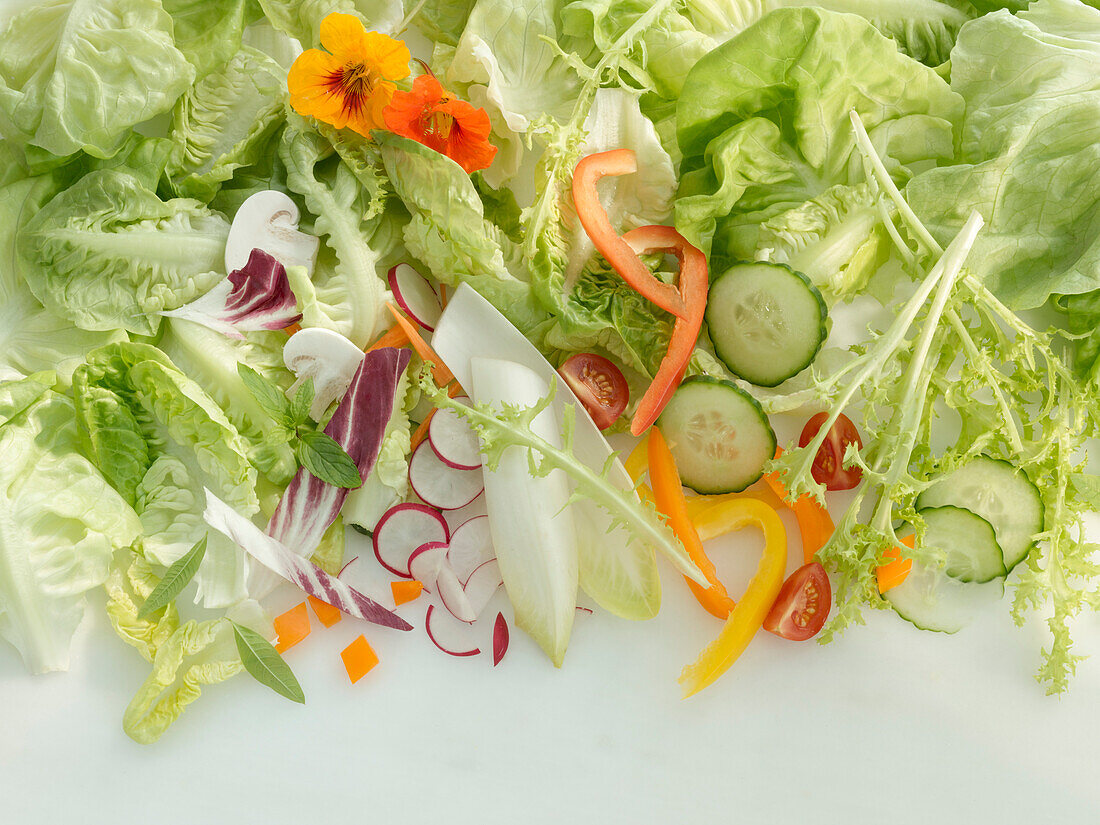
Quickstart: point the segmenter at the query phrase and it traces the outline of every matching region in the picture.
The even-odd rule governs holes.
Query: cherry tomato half
[[[813,637],[820,631],[830,611],[832,599],[831,587],[827,574],[819,562],[811,562],[796,570],[783,584],[763,624],[765,630],[789,640],[800,641]]]
[[[858,467],[843,468],[843,459],[848,444],[853,443],[861,449],[863,445],[858,430],[847,416],[840,414],[822,444],[814,460],[811,471],[812,477],[816,482],[825,486],[828,491],[848,490],[857,486],[862,478],[862,469]],[[799,441],[799,446],[804,447],[814,439],[828,416],[827,412],[821,412],[810,418],[803,429]]]
[[[610,426],[625,410],[629,397],[628,385],[621,371],[609,360],[596,354],[580,353],[570,357],[559,367],[559,372],[569,387],[582,403],[599,429],[603,430]]]

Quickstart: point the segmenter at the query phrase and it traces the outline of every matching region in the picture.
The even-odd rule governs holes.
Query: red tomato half
[[[863,445],[858,430],[847,416],[840,414],[822,444],[813,462],[811,473],[816,482],[825,486],[828,491],[838,491],[851,489],[857,486],[862,478],[862,469],[858,467],[843,469],[843,459],[848,444],[853,443],[861,449]],[[799,446],[804,447],[814,439],[822,425],[828,417],[828,413],[822,412],[811,417],[804,427],[799,440]]]
[[[558,369],[566,383],[583,404],[600,430],[610,426],[625,410],[629,397],[629,390],[626,380],[620,370],[609,360],[597,354],[582,353],[571,356]]]
[[[764,629],[785,639],[800,641],[813,637],[820,631],[830,611],[832,599],[830,582],[824,569],[819,562],[812,562],[796,570],[783,584],[770,611],[763,624]]]

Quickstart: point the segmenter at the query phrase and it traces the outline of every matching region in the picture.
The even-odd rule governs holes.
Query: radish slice
[[[489,520],[486,514],[469,519],[458,526],[449,539],[448,561],[461,580],[467,581],[474,570],[496,556],[493,551]]]
[[[476,620],[480,611],[474,607],[465,590],[462,583],[444,557],[437,572],[436,586],[441,601],[446,609],[458,620],[470,624]]]
[[[446,521],[437,510],[422,504],[399,504],[390,508],[377,523],[373,535],[374,552],[380,564],[391,573],[402,578],[411,578],[409,567],[410,556],[415,549],[432,542],[447,544],[450,537]]]
[[[509,646],[509,631],[507,623],[502,613],[498,613],[494,624],[493,639],[493,667],[497,666],[503,658]]]
[[[447,544],[440,542],[430,542],[415,549],[408,560],[410,577],[419,581],[423,584],[425,590],[429,592],[435,591],[437,587],[437,580],[446,560]]]
[[[464,590],[467,599],[473,610],[475,617],[479,616],[503,582],[498,562],[494,559],[486,562],[473,571],[466,583]]]
[[[481,470],[462,470],[449,467],[440,460],[426,439],[414,451],[409,464],[409,481],[414,491],[423,502],[442,510],[454,510],[470,504],[484,489],[484,485]]]
[[[401,308],[426,330],[430,332],[434,330],[442,312],[442,308],[439,297],[429,282],[408,264],[402,263],[391,268],[387,276],[390,289]]]
[[[434,603],[428,607],[425,619],[425,628],[430,639],[435,646],[448,655],[459,657],[468,657],[481,654],[480,648],[461,649],[464,642],[461,638],[459,628],[465,628],[469,625],[461,625],[443,611],[436,612]]]
[[[452,410],[438,410],[429,423],[428,438],[437,456],[450,467],[469,470],[481,468],[480,442],[476,434],[460,416]],[[459,397],[456,401],[469,402],[469,398]]]

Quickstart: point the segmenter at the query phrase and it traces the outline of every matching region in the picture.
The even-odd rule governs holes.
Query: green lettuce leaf
[[[81,453],[71,401],[48,390],[0,426],[0,572],[0,635],[17,648],[31,673],[68,669],[70,641],[83,616],[85,592],[104,584],[113,552],[136,542],[141,534],[136,514]],[[17,389],[0,382],[0,394],[26,395],[27,382]]]
[[[231,422],[198,383],[181,373],[162,352],[148,345],[128,343],[96,349],[74,375],[73,388],[78,420],[87,453],[112,485],[136,510],[143,526],[143,551],[149,560],[166,567],[185,553],[208,531],[201,515],[204,504],[203,487],[214,490],[247,517],[259,512],[255,470],[247,456],[248,446]],[[197,599],[213,609],[233,605],[245,598],[248,564],[238,548],[218,533],[213,533],[199,571]]]
[[[159,311],[178,308],[200,296],[222,278],[224,252],[229,226],[226,220],[197,201],[186,199],[163,201],[139,179],[124,171],[100,170],[86,175],[35,213],[19,231],[18,248],[25,278],[32,292],[50,310],[85,330],[123,330],[146,335],[155,333],[160,322]]]
[[[182,97],[175,108],[169,135],[173,145],[168,174],[176,194],[209,202],[221,183],[229,179],[237,168],[257,163],[270,149],[268,142],[282,120],[286,84],[286,70],[277,62],[258,50],[245,46],[235,53],[224,66],[203,78]]]
[[[170,108],[191,83],[196,72],[173,42],[173,21],[157,0],[53,0],[15,15],[0,34],[0,136],[21,143],[29,143],[62,157],[81,150],[99,158],[110,157],[119,149],[132,127]]]
[[[776,10],[699,61],[688,75],[677,109],[677,136],[684,159],[675,210],[677,228],[697,247],[733,258],[749,258],[755,249],[760,223],[822,194],[832,185],[859,183],[862,177],[848,113],[855,109],[878,147],[883,146],[888,169],[903,180],[908,177],[906,165],[951,156],[951,122],[962,114],[962,99],[931,69],[899,53],[893,43],[862,18],[810,8]]]
[[[408,250],[428,267],[433,277],[451,287],[466,281],[523,331],[529,331],[546,317],[538,305],[530,284],[513,274],[506,264],[505,249],[514,254],[514,244],[496,227],[484,218],[484,207],[468,174],[454,161],[417,142],[389,133],[376,133],[385,167],[396,193],[413,218],[404,228],[404,241]],[[512,260],[515,269],[525,275],[523,262]]]
[[[196,69],[196,77],[200,79],[224,66],[239,48],[246,21],[246,14],[250,0],[161,0],[162,6],[172,17],[173,31],[176,46]]]
[[[1016,15],[993,13],[964,26],[952,56],[951,87],[966,100],[966,113],[959,126],[959,148],[954,165],[933,169],[915,177],[905,191],[909,202],[940,243],[953,235],[971,210],[977,209],[988,222],[975,247],[972,269],[1000,299],[1015,309],[1037,308],[1053,294],[1071,295],[1100,289],[1100,190],[1096,185],[1100,170],[1100,11],[1069,0],[1040,0]]]

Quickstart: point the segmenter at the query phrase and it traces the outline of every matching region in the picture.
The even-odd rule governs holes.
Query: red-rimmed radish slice
[[[388,275],[389,287],[399,305],[415,322],[428,331],[433,331],[442,313],[442,306],[438,295],[429,282],[408,264],[402,263],[390,268]]]
[[[466,598],[474,613],[475,617],[479,616],[503,582],[498,562],[494,558],[484,563],[474,570],[467,581],[464,589]]]
[[[450,537],[446,521],[438,511],[424,504],[398,504],[386,511],[378,522],[373,533],[373,545],[375,554],[380,564],[394,575],[404,578],[411,578],[409,571],[409,559],[415,549],[431,542],[447,543]]]
[[[427,504],[442,510],[454,510],[468,505],[484,490],[484,484],[481,470],[462,470],[447,466],[439,458],[426,439],[414,451],[409,464],[409,482],[417,496]]]
[[[476,434],[459,414],[451,410],[440,410],[436,412],[429,425],[428,438],[437,456],[447,465],[456,469],[472,470],[481,468],[480,442]],[[457,401],[468,403],[470,399],[460,396]]]
[[[447,611],[434,611],[434,604],[428,607],[425,619],[425,628],[430,639],[435,646],[448,655],[459,657],[468,657],[481,654],[480,648],[466,646],[470,643],[464,636],[469,633],[469,625],[459,622],[447,614]]]
[[[466,581],[477,568],[496,556],[493,550],[488,515],[481,515],[469,519],[454,529],[449,540],[448,561],[461,580]]]
[[[442,604],[457,620],[470,624],[476,620],[480,611],[475,609],[457,575],[444,558],[437,572],[436,588]]]
[[[425,590],[429,592],[435,592],[440,571],[446,563],[447,544],[442,542],[429,542],[415,549],[409,559],[409,577],[419,581],[423,584]]]
[[[508,625],[502,613],[498,613],[494,624],[493,637],[493,667],[497,666],[503,658],[509,646],[509,632]]]

